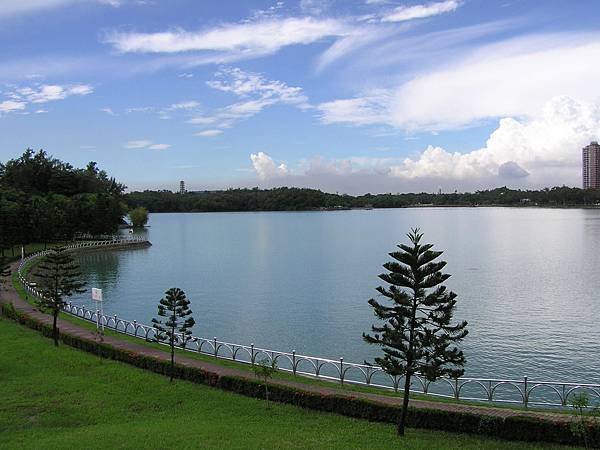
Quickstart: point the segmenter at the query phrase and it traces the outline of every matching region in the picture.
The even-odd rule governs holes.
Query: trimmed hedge
[[[505,417],[490,416],[467,412],[448,411],[441,409],[414,408],[409,406],[407,418],[407,426],[412,427],[464,433],[478,434],[505,439],[535,442],[549,442],[563,444],[583,444],[582,438],[572,433],[569,420],[556,418],[555,420],[521,415]],[[385,404],[358,397],[324,394],[300,390],[284,385],[270,384],[269,389],[272,400],[314,410],[335,413],[355,418],[378,422],[397,423],[401,410],[400,406]],[[163,375],[170,375],[170,362],[113,347],[107,344],[61,332],[60,340],[66,345],[106,358],[122,362]],[[264,398],[264,385],[256,380],[239,377],[221,375],[198,368],[176,363],[174,376],[180,379],[211,386],[250,397]],[[2,315],[40,332],[47,337],[52,337],[52,327],[16,310],[13,305],[1,303],[0,306]],[[600,422],[589,423],[588,432],[588,445],[595,448],[600,448]]]

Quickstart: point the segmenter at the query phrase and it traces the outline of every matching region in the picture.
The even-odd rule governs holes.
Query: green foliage
[[[414,229],[407,235],[411,245],[398,244],[400,250],[389,254],[395,260],[382,265],[389,272],[379,275],[380,279],[389,284],[390,288],[378,287],[377,291],[389,301],[385,305],[373,299],[369,300],[376,317],[384,323],[372,326],[373,335],[362,333],[366,343],[381,345],[384,356],[375,358],[375,362],[381,366],[385,372],[393,376],[405,376],[403,413],[398,424],[398,432],[401,436],[404,432],[405,413],[408,406],[411,377],[416,374],[422,374],[431,382],[442,376],[460,377],[464,372],[465,357],[456,345],[468,334],[466,321],[456,324],[451,324],[456,303],[456,294],[448,290],[443,284],[451,275],[440,272],[446,265],[445,261],[435,261],[443,252],[432,250],[434,244],[421,244],[422,234],[418,229]]]
[[[5,283],[5,278],[11,277],[11,273],[10,266],[7,261],[8,260],[4,256],[0,256],[0,285]]]
[[[8,161],[5,165],[0,165],[0,230],[0,255],[7,248],[34,242],[46,243],[59,240],[70,240],[77,233],[88,233],[93,235],[114,233],[122,221],[124,206],[122,197],[125,186],[108,177],[106,172],[98,169],[95,162],[90,162],[85,169],[77,169],[68,164],[49,156],[42,150],[36,153],[29,149],[19,158]]]
[[[268,408],[269,406],[269,389],[268,382],[273,376],[277,370],[277,364],[275,360],[270,361],[265,358],[255,363],[252,367],[254,373],[256,377],[261,379],[264,383],[265,391],[265,398]]]
[[[167,190],[135,192],[127,194],[125,198],[130,208],[144,206],[151,212],[190,212],[307,210],[372,207],[377,208],[397,208],[401,207],[435,205],[467,206],[490,205],[515,206],[575,206],[600,204],[600,190],[586,190],[563,186],[536,190],[517,190],[504,187],[467,193],[404,193],[368,194],[357,196],[327,193],[314,189],[293,188],[283,187],[265,190],[257,189],[231,189],[220,191],[209,191],[189,192],[182,195]]]
[[[43,296],[36,299],[36,303],[41,309],[49,311],[53,316],[53,333],[55,346],[58,346],[58,329],[56,324],[58,315],[61,310],[66,304],[66,299],[76,293],[81,293],[85,292],[85,283],[80,281],[81,275],[80,271],[71,254],[63,247],[58,247],[51,250],[43,258],[35,270],[34,275],[39,284],[38,289]]]
[[[137,207],[131,210],[130,210],[128,214],[133,226],[133,227],[140,228],[145,226],[148,221],[148,210],[144,207]]]
[[[158,307],[158,315],[161,317],[167,317],[165,323],[155,318],[151,319],[155,330],[155,338],[157,342],[167,342],[171,349],[171,372],[170,381],[173,381],[174,365],[174,351],[176,345],[185,348],[192,336],[191,328],[195,325],[195,320],[191,315],[190,302],[183,291],[178,288],[172,288],[165,292],[165,297],[160,300]]]
[[[586,449],[590,447],[590,440],[591,442],[590,432],[593,428],[594,422],[593,417],[598,415],[599,411],[598,407],[594,408],[591,407],[589,395],[586,391],[582,391],[571,396],[570,406],[573,408],[573,413],[576,419],[571,422],[570,427],[574,435],[579,437],[583,442]]]

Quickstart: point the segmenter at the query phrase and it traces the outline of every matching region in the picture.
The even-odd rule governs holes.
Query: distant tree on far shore
[[[165,297],[159,301],[158,310],[158,316],[167,318],[165,323],[155,318],[151,319],[155,330],[155,338],[157,342],[167,342],[171,349],[170,380],[173,381],[174,369],[174,357],[175,347],[179,346],[184,349],[192,336],[191,328],[195,325],[195,320],[191,315],[190,302],[187,298],[185,292],[178,288],[172,288],[165,292]]]
[[[144,227],[148,221],[148,210],[144,207],[137,207],[129,211],[129,217],[132,223],[133,227],[138,228]]]
[[[435,261],[443,252],[431,250],[434,244],[421,244],[422,233],[417,229],[413,229],[408,235],[411,245],[398,245],[401,251],[393,252],[389,254],[395,261],[385,263],[383,267],[390,272],[379,275],[380,279],[391,285],[389,288],[377,287],[378,292],[388,301],[385,305],[372,298],[368,303],[373,307],[375,315],[382,323],[372,326],[373,335],[363,334],[364,341],[382,346],[384,355],[375,359],[385,372],[393,376],[405,376],[403,406],[397,429],[399,435],[404,435],[404,431],[410,392],[411,378],[418,373],[431,382],[442,376],[459,377],[464,373],[465,357],[457,345],[467,334],[467,321],[451,324],[456,303],[456,294],[441,284],[451,276],[440,271],[447,265],[445,261]]]
[[[66,298],[71,296],[76,293],[83,293],[85,284],[81,279],[81,273],[73,258],[64,247],[59,247],[53,249],[45,256],[37,267],[34,276],[39,282],[38,289],[43,297],[35,299],[37,304],[42,310],[49,310],[53,317],[53,337],[55,346],[58,346],[59,331],[57,327],[57,318],[60,311],[66,304]]]

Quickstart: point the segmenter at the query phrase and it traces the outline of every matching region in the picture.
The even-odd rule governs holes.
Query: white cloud
[[[156,144],[152,141],[147,139],[142,139],[140,140],[134,140],[128,141],[125,145],[124,143],[124,148],[131,149],[139,149],[160,150],[165,150],[173,146],[170,144]]]
[[[480,180],[497,184],[502,179],[518,179],[529,184],[540,186],[563,184],[579,185],[581,166],[581,148],[592,140],[597,140],[600,135],[600,110],[597,105],[562,96],[549,101],[538,116],[532,119],[519,120],[508,118],[500,120],[499,126],[491,135],[484,148],[467,153],[449,152],[442,148],[430,146],[415,159],[406,158],[401,164],[390,167],[390,174],[404,179],[433,178],[462,181]]]
[[[21,110],[24,110],[26,106],[26,103],[24,102],[9,100],[4,101],[0,102],[0,112],[4,112],[4,113]]]
[[[302,88],[296,87],[291,87],[280,81],[270,80],[259,74],[250,72],[243,71],[238,68],[223,68],[215,74],[217,79],[212,81],[207,82],[207,86],[226,92],[230,92],[240,97],[248,97],[253,96],[263,99],[272,99],[279,102],[292,104],[305,103],[307,99],[302,92]]]
[[[108,107],[104,107],[106,108],[101,108],[99,109],[100,111],[105,113],[111,116],[118,116],[118,114],[113,111],[112,108]]]
[[[317,108],[321,113],[321,121],[326,124],[337,123],[343,123],[357,125],[363,125],[388,123],[390,119],[389,114],[388,105],[390,101],[389,94],[383,91],[372,92],[360,98],[344,99],[336,100],[319,104]]]
[[[193,78],[194,76],[194,74],[190,73],[182,73],[177,76],[180,78]]]
[[[135,149],[146,148],[151,145],[152,145],[152,141],[143,139],[144,140],[136,140],[128,141],[124,146],[125,148],[130,149]]]
[[[223,130],[215,129],[210,129],[206,130],[195,133],[195,136],[206,137],[212,137],[220,135],[223,133]]]
[[[151,144],[153,145],[149,145],[147,148],[151,150],[164,150],[169,148],[173,145],[169,144]]]
[[[43,84],[26,87],[12,88],[14,89],[3,94],[8,98],[0,103],[0,111],[5,113],[25,110],[28,104],[40,104],[55,101],[62,100],[68,97],[76,95],[80,96],[87,95],[93,92],[93,88],[88,85],[81,84],[63,85],[51,85]],[[38,113],[47,111],[39,108],[34,112]],[[25,111],[19,114],[30,113]]]
[[[362,125],[379,123],[407,130],[436,130],[453,129],[471,125],[483,120],[504,117],[531,117],[539,111],[547,100],[559,94],[590,101],[600,98],[600,83],[596,82],[600,75],[600,34],[558,34],[522,37],[483,47],[457,62],[422,73],[397,87],[381,91],[375,96],[368,92],[351,99],[336,100],[318,105],[325,123],[335,122]]]
[[[220,108],[209,115],[203,115],[192,118],[186,122],[197,125],[220,129],[229,128],[239,121],[254,116],[266,108],[278,104],[288,104],[303,109],[309,108],[308,100],[304,94],[302,88],[289,86],[283,82],[275,80],[269,80],[260,74],[242,71],[238,68],[223,68],[215,74],[215,80],[210,81],[206,84],[215,89],[232,94],[238,97],[239,101]]]
[[[15,98],[19,98],[31,103],[45,103],[47,102],[61,100],[74,95],[83,96],[91,94],[93,92],[93,88],[89,85],[85,84],[79,84],[60,86],[62,85],[48,85],[44,84],[38,86],[21,88],[12,93]]]
[[[184,101],[172,104],[166,109],[170,111],[177,110],[189,110],[194,109],[200,106],[200,103],[196,101],[191,100],[189,101]]]
[[[272,178],[280,177],[288,175],[289,171],[286,165],[284,163],[277,165],[270,156],[261,151],[256,154],[251,154],[250,156],[254,170],[260,179],[265,180]]]
[[[522,119],[506,118],[500,120],[497,128],[489,137],[484,147],[470,152],[451,152],[443,148],[430,145],[423,151],[413,157],[389,157],[353,156],[337,159],[329,159],[319,156],[302,162],[291,172],[284,163],[285,170],[276,171],[277,165],[266,155],[253,155],[252,160],[255,171],[263,181],[284,176],[288,177],[286,183],[291,184],[363,192],[370,190],[379,191],[410,191],[423,190],[434,191],[438,188],[467,190],[507,185],[515,187],[531,187],[538,188],[565,184],[579,187],[581,180],[581,148],[593,140],[600,140],[600,106],[589,102],[578,101],[566,96],[552,98],[533,118]]]
[[[454,11],[461,5],[461,2],[456,0],[446,0],[444,1],[408,6],[399,6],[382,17],[382,22],[400,22],[430,17]]]
[[[112,45],[117,51],[125,53],[163,53],[204,52],[214,57],[213,62],[218,61],[220,56],[223,61],[270,55],[287,46],[311,44],[326,38],[342,36],[347,33],[346,25],[335,19],[316,19],[311,17],[291,18],[274,18],[244,23],[226,24],[216,27],[195,32],[190,32],[180,29],[155,33],[139,33],[111,32],[106,35],[104,41]]]

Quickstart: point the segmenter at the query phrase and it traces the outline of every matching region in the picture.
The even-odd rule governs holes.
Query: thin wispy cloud
[[[483,120],[505,117],[521,117],[535,114],[548,100],[558,93],[585,100],[594,100],[600,97],[600,85],[594,82],[600,74],[600,34],[557,34],[553,35],[534,35],[480,47],[450,66],[424,72],[394,88],[379,91],[377,96],[368,91],[357,97],[321,103],[317,108],[321,113],[321,120],[325,123],[341,123],[359,125],[370,125],[378,123],[406,130],[436,131],[454,129],[474,125]]]
[[[266,108],[279,104],[292,105],[301,109],[309,108],[308,100],[301,88],[290,86],[281,81],[268,79],[260,74],[243,71],[238,68],[222,68],[215,75],[215,79],[207,82],[208,87],[236,96],[239,101],[220,108],[214,112],[197,116],[189,119],[188,123],[195,125],[209,127],[208,134],[196,133],[197,136],[214,136],[222,133],[215,133],[231,127],[236,123],[242,120],[247,119],[259,113]]]
[[[225,131],[218,129],[209,129],[207,130],[206,130],[195,133],[195,136],[206,137],[213,137],[221,135]]]
[[[277,18],[248,23],[225,24],[217,27],[195,31],[188,31],[181,29],[152,33],[128,32],[114,31],[106,34],[103,40],[120,53],[173,53],[198,52],[219,53],[229,59],[237,57],[241,59],[272,54],[287,46],[310,44],[326,38],[343,36],[349,31],[344,23],[334,19],[316,19],[311,17],[289,18]]]
[[[457,0],[447,0],[443,1],[409,6],[400,6],[390,11],[381,18],[381,22],[403,22],[418,19],[422,19],[454,11],[460,7],[462,2]]]
[[[172,145],[163,143],[157,144],[150,140],[146,139],[142,139],[138,140],[131,140],[124,144],[124,148],[129,149],[139,149],[160,150],[165,150],[173,146]]]

